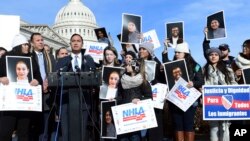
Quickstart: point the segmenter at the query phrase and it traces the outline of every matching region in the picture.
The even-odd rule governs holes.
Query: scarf
[[[123,75],[121,79],[121,82],[123,89],[127,89],[134,88],[140,86],[143,82],[143,78],[141,74],[139,72],[138,74],[134,76],[130,76],[126,74]]]
[[[47,73],[46,71],[47,74],[51,72],[52,72],[52,65],[50,57],[48,53],[44,51],[44,57],[46,61],[47,67],[46,65],[47,69]]]
[[[225,75],[220,71],[216,68],[215,68],[211,65],[209,65],[208,69],[208,73],[209,75],[207,79],[205,81],[205,85],[228,85],[226,81],[225,80]],[[234,74],[232,70],[233,69],[227,68],[229,71],[230,72],[230,76],[228,76],[232,78],[230,84],[237,84],[237,82],[235,82]]]
[[[235,60],[236,65],[241,69],[248,68],[250,67],[250,60],[243,57],[239,54]]]

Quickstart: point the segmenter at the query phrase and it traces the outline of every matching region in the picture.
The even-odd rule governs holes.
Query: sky
[[[246,0],[170,0],[81,0],[95,15],[98,27],[105,27],[108,33],[110,32],[115,44],[114,45],[120,53],[121,48],[116,35],[120,34],[122,21],[122,13],[128,13],[142,16],[142,32],[146,32],[152,29],[155,29],[162,46],[154,51],[156,55],[161,61],[161,53],[164,49],[163,42],[166,36],[165,28],[165,24],[169,22],[184,21],[184,39],[189,45],[193,58],[202,66],[206,63],[203,55],[202,44],[204,37],[203,31],[206,24],[206,17],[223,9],[225,18],[227,34],[227,38],[225,39],[211,40],[211,46],[216,47],[223,43],[229,44],[232,56],[237,56],[242,49],[242,45],[245,40],[250,38],[250,25],[249,27],[250,19],[249,17],[250,13],[249,7],[250,5],[250,1]],[[56,15],[61,8],[67,4],[70,0],[0,0],[0,15],[19,15],[23,21],[33,24],[46,24],[50,26],[53,26]],[[170,58],[172,58],[174,50],[169,48]]]

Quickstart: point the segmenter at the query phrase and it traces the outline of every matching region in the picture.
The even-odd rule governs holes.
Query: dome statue
[[[77,33],[81,35],[85,41],[97,41],[97,39],[94,30],[96,28],[98,28],[95,17],[92,11],[81,2],[81,0],[70,0],[70,2],[65,6],[60,9],[55,19],[55,23],[52,28],[57,33],[62,37],[69,41],[70,38],[72,34]]]

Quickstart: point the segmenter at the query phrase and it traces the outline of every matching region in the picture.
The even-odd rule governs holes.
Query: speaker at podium
[[[93,71],[89,72],[53,72],[48,74],[48,86],[56,89],[59,88],[63,88],[63,92],[67,91],[68,97],[68,140],[71,141],[83,141],[85,136],[84,134],[86,129],[86,125],[84,128],[83,125],[84,121],[86,121],[83,114],[81,114],[83,110],[88,110],[87,104],[89,99],[87,98],[92,97],[90,93],[92,88],[99,88],[102,82],[101,76],[101,72],[99,71]]]

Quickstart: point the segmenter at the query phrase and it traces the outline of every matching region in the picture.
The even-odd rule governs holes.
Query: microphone
[[[63,73],[61,72],[65,72],[65,68],[66,70],[68,66],[63,66],[65,67],[62,67],[57,70],[57,73],[59,76]]]
[[[80,72],[81,70],[77,64],[75,67],[76,72]]]

